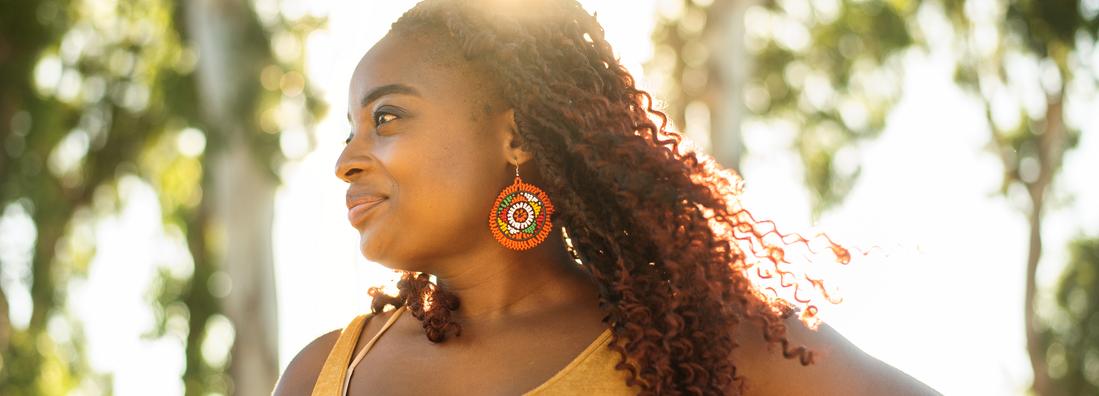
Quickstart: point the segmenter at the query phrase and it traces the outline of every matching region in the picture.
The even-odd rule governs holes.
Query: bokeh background
[[[746,177],[745,205],[759,217],[773,219],[786,231],[823,232],[860,252],[833,280],[844,302],[822,308],[821,317],[860,348],[949,395],[1099,395],[1099,45],[1099,0],[591,0],[580,2],[599,17],[619,57],[695,145]],[[359,256],[356,231],[346,223],[342,184],[332,170],[349,128],[344,117],[349,76],[360,57],[414,1],[222,0],[0,0],[0,395],[266,395],[279,374],[303,345],[368,310],[367,286],[393,283],[394,273]]]

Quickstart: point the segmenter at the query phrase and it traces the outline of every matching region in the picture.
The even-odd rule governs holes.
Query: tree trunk
[[[204,199],[212,200],[211,235],[215,245],[210,247],[212,258],[231,280],[231,287],[223,302],[225,313],[234,325],[236,335],[229,369],[233,382],[232,393],[248,395],[269,394],[277,378],[277,326],[271,236],[274,194],[277,182],[266,168],[268,159],[258,158],[248,143],[248,134],[259,133],[248,129],[253,107],[247,96],[248,86],[256,83],[259,72],[256,59],[248,59],[250,40],[249,30],[253,28],[254,18],[247,2],[240,0],[189,0],[187,5],[186,22],[192,41],[199,53],[197,74],[203,114],[210,126],[205,166],[210,167],[212,191],[204,191]],[[206,280],[196,278],[197,285],[206,285]]]
[[[1038,395],[1051,396],[1055,391],[1049,374],[1045,348],[1041,339],[1035,304],[1037,295],[1036,275],[1042,252],[1041,227],[1042,213],[1046,192],[1052,184],[1054,175],[1059,171],[1066,146],[1066,131],[1063,122],[1063,96],[1064,88],[1063,84],[1058,93],[1047,98],[1047,110],[1040,134],[1036,137],[1038,149],[1039,174],[1035,180],[1031,181],[1022,180],[1027,189],[1031,204],[1028,215],[1029,229],[1029,244],[1026,279],[1024,317],[1024,321],[1028,355],[1032,366],[1033,378],[1032,390]]]
[[[269,393],[277,380],[277,327],[271,235],[275,186],[274,180],[260,167],[248,147],[241,142],[229,144],[229,151],[212,160],[207,166],[213,166],[216,189],[213,193],[218,221],[224,232],[225,251],[220,255],[220,262],[232,281],[232,289],[223,302],[226,314],[232,321],[237,333],[232,353],[230,372],[239,394],[249,395]]]
[[[0,289],[0,353],[6,352],[9,345],[12,331],[12,328],[9,313],[9,304],[2,287]],[[2,276],[3,268],[0,268],[0,276]],[[6,355],[0,354],[1,357]]]
[[[752,58],[745,45],[745,11],[758,0],[750,0],[736,1],[726,0],[714,2],[708,14],[706,44],[710,58],[710,90],[706,95],[706,104],[710,111],[710,131],[711,151],[714,158],[723,165],[739,172],[743,153],[743,144],[740,126],[746,114],[743,92],[749,76]]]
[[[1033,389],[1037,395],[1050,396],[1052,391],[1046,358],[1036,316],[1035,305],[1037,288],[1036,283],[1036,275],[1042,249],[1040,232],[1042,199],[1040,191],[1037,195],[1031,193],[1032,203],[1032,208],[1028,216],[1029,226],[1029,246],[1027,259],[1024,320],[1027,348],[1033,372]]]

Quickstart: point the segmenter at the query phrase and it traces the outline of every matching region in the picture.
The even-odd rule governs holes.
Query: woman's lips
[[[367,216],[371,210],[387,200],[385,198],[371,198],[353,202],[348,211],[348,219],[353,226],[357,228],[361,226],[365,221]]]

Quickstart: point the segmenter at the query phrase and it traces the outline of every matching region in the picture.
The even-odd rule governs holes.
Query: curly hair
[[[570,253],[599,284],[601,304],[614,333],[610,347],[621,355],[616,369],[628,371],[627,385],[640,385],[643,394],[688,394],[743,393],[743,376],[737,376],[730,352],[738,346],[732,330],[744,319],[761,326],[766,342],[780,345],[783,356],[811,365],[815,353],[787,341],[784,320],[797,311],[800,319],[815,329],[817,307],[808,293],[817,293],[835,304],[822,282],[788,260],[788,249],[799,245],[812,254],[830,253],[832,259],[845,265],[850,258],[847,250],[821,234],[811,240],[796,234],[782,234],[771,221],[758,221],[739,203],[743,185],[739,176],[683,142],[681,134],[667,130],[667,116],[653,108],[652,95],[636,87],[634,79],[615,57],[601,25],[574,0],[523,1],[521,6],[457,0],[425,0],[395,21],[391,31],[437,35],[492,78],[504,100],[513,107],[521,143],[534,157],[534,162],[544,179],[543,188],[560,208],[552,221],[562,227]],[[449,332],[461,333],[450,312],[459,308],[458,298],[430,281],[428,274],[404,272],[395,297],[371,287],[372,312],[381,312],[386,305],[406,306],[421,321],[430,341],[443,343]],[[778,296],[780,291],[792,291],[792,302]],[[826,249],[810,246],[822,240]]]

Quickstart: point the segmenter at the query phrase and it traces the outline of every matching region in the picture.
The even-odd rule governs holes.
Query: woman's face
[[[433,258],[450,255],[494,243],[487,225],[487,216],[496,194],[510,182],[514,171],[509,164],[515,161],[513,113],[504,109],[487,84],[455,50],[430,42],[430,37],[401,35],[391,33],[376,44],[360,61],[351,79],[348,102],[351,136],[336,165],[336,176],[349,183],[348,193],[349,221],[360,233],[360,250],[366,258],[395,269],[430,272]]]

